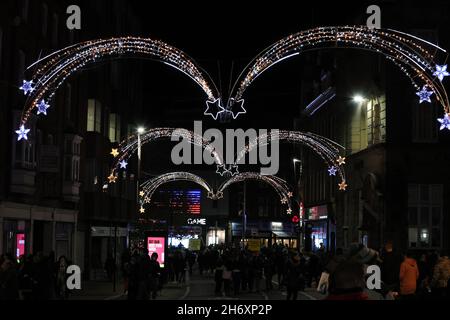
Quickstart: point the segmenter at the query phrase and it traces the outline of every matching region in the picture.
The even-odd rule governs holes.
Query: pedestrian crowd
[[[327,300],[353,300],[382,299],[393,300],[436,299],[450,298],[450,261],[447,254],[434,252],[415,254],[410,251],[403,254],[394,250],[392,243],[388,242],[383,249],[377,251],[360,244],[353,244],[345,251],[338,248],[334,254],[327,252],[323,246],[314,252],[292,250],[286,246],[275,244],[270,247],[264,247],[257,252],[225,245],[209,246],[198,252],[197,259],[199,274],[213,274],[215,282],[215,295],[236,296],[244,292],[268,292],[275,289],[286,291],[287,299],[297,299],[299,291],[303,291],[307,288],[312,288],[323,294]],[[379,284],[373,266],[377,266],[380,273]],[[191,271],[193,262],[188,263]],[[373,283],[371,287],[367,286],[369,282]]]
[[[56,261],[55,255],[52,251],[48,256],[44,256],[42,252],[37,252],[39,253],[20,256],[18,259],[9,254],[4,254],[0,256],[0,300],[38,300],[61,299],[67,299],[69,292],[66,285],[67,275],[67,267],[72,263],[64,256],[59,257]]]

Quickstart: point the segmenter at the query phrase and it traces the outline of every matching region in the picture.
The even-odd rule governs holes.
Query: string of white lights
[[[446,61],[447,55],[445,50],[423,39],[393,30],[377,29],[370,29],[364,26],[331,26],[311,29],[287,36],[264,50],[251,61],[237,79],[232,89],[227,108],[233,109],[233,101],[242,101],[237,108],[242,109],[243,94],[254,80],[274,64],[303,52],[325,48],[354,48],[367,50],[379,53],[395,63],[405,75],[409,77],[419,96],[421,102],[431,102],[430,97],[433,93],[438,101],[443,107],[446,116],[438,120],[441,124],[441,128],[446,127],[450,128],[450,119],[448,119],[449,107],[449,100],[445,89],[442,83],[443,78],[449,75],[446,65],[439,65],[435,62],[438,51],[445,55],[441,61]]]

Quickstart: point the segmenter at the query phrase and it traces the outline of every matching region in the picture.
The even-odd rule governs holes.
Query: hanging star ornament
[[[144,191],[140,191],[139,194],[140,197],[144,197],[145,194]]]
[[[111,183],[116,183],[117,178],[116,174],[115,176],[113,172],[107,177],[110,184]]]
[[[344,164],[345,164],[345,159],[347,158],[339,156],[337,160],[336,160],[337,162],[340,166]]]
[[[38,115],[41,114],[47,115],[47,109],[51,106],[44,101],[46,100],[42,100],[39,102],[40,103],[36,105],[38,110],[37,113]]]
[[[28,140],[27,134],[30,132],[30,129],[27,129],[23,126],[25,125],[21,125],[19,129],[19,130],[14,131],[18,134],[17,142],[23,139],[26,140]]]
[[[446,128],[449,130],[450,130],[450,117],[448,113],[446,113],[443,118],[438,118],[437,121],[441,123],[440,130],[444,130],[442,129]]]
[[[114,158],[118,156],[119,154],[118,149],[113,148],[111,152],[110,153]]]
[[[286,212],[289,216],[292,212],[292,209],[290,208],[288,208]]]
[[[432,74],[435,76],[441,81],[445,78],[443,77],[449,76],[450,74],[448,71],[447,73],[447,65],[441,65],[443,66],[437,65],[436,66],[436,71]]]
[[[145,213],[145,208],[141,206],[139,210],[139,211],[141,214]]]
[[[223,165],[217,165],[216,173],[220,174],[222,176],[227,173],[229,172],[226,167],[226,166],[222,164]]]
[[[426,86],[422,86],[424,87],[421,90],[421,91],[416,92],[416,95],[419,96],[420,101],[418,102],[420,103],[425,102],[423,101],[431,103],[431,98],[430,100],[431,95],[435,92],[431,91],[428,91],[426,88]]]
[[[222,99],[218,98],[214,101],[208,100],[206,102],[207,107],[204,113],[204,115],[211,115],[214,120],[218,120],[217,119],[219,115],[220,114],[226,110],[221,106],[221,100]]]
[[[330,176],[336,176],[337,168],[335,166],[331,166],[330,168],[329,166],[328,172]]]
[[[128,164],[127,161],[123,160],[119,162],[119,164],[121,169],[126,169]]]
[[[283,204],[286,204],[288,201],[286,197],[284,197],[281,199],[281,203]]]
[[[238,114],[244,114],[246,113],[246,109],[243,107],[244,103],[244,99],[237,100],[237,101],[233,98],[231,98],[228,107],[227,112],[231,113],[234,120],[235,119],[240,115]]]
[[[344,179],[339,185],[338,183],[339,189],[340,190],[345,191],[348,185],[346,183]]]
[[[287,195],[290,199],[293,195],[293,193],[292,192],[288,192]]]
[[[230,165],[228,169],[229,173],[233,176],[237,175],[238,173],[239,175],[238,165],[236,164],[232,164],[234,165]]]
[[[28,93],[34,92],[33,81],[29,81],[23,80],[23,84],[22,85],[19,89],[23,91],[24,93],[24,95],[28,95]]]

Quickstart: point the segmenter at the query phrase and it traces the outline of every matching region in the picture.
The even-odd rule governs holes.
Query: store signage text
[[[206,225],[206,219],[204,218],[188,218],[187,221],[188,224],[191,225]]]

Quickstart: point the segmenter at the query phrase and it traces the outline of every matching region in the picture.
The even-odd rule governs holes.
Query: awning
[[[271,231],[277,236],[275,237],[282,238],[292,238],[295,236],[291,233],[289,233],[282,231]]]

